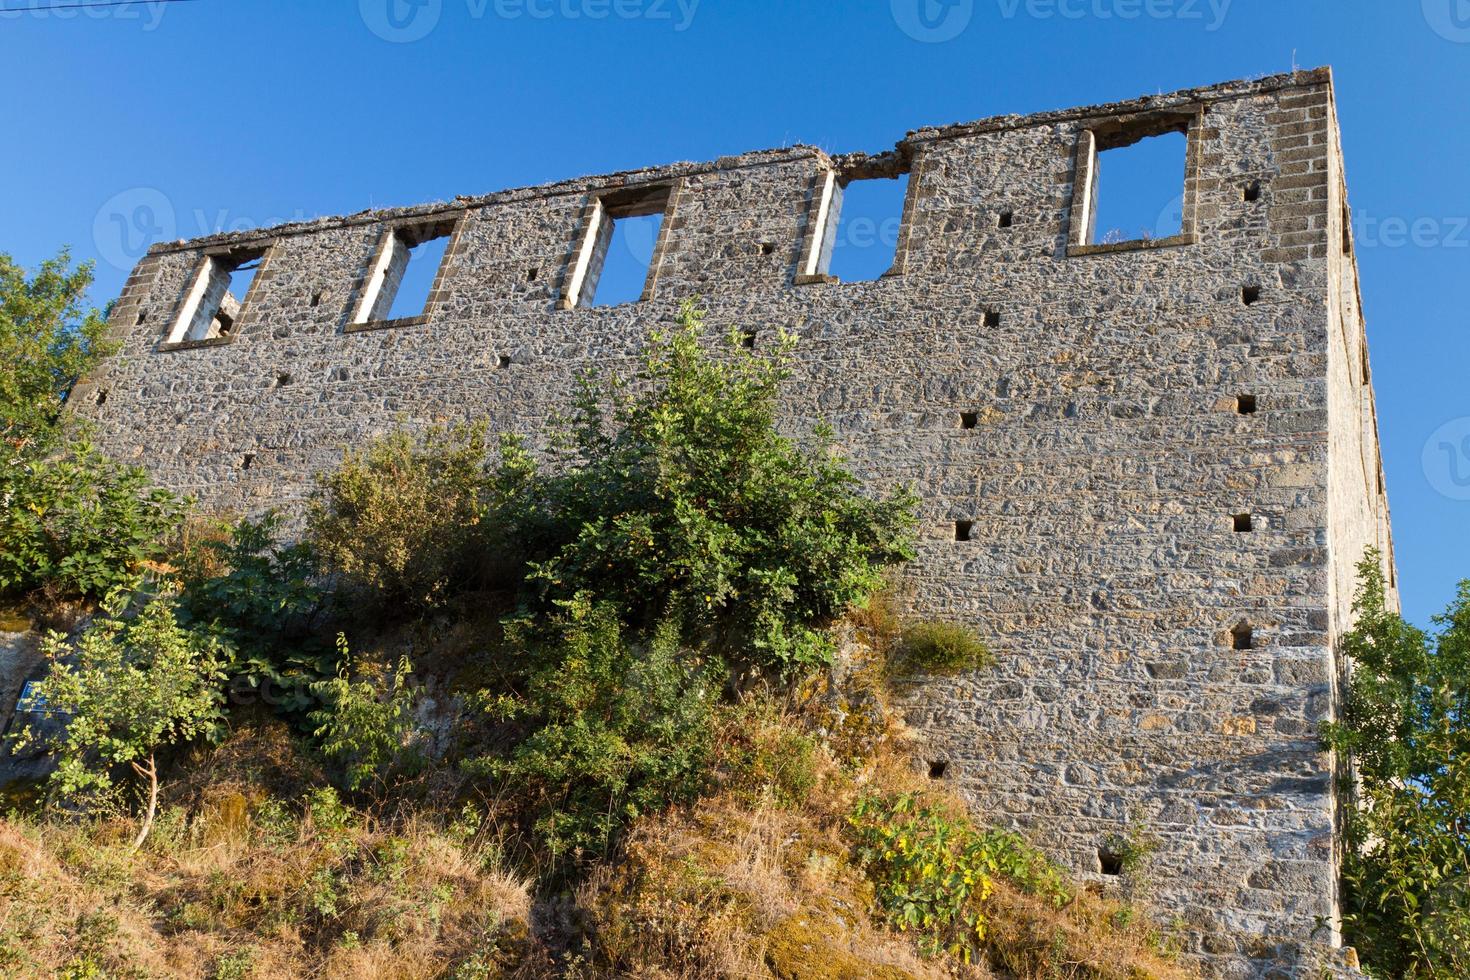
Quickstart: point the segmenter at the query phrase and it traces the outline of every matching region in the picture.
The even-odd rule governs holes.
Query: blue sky
[[[31,265],[69,243],[77,256],[98,261],[96,302],[109,300],[148,241],[489,191],[568,177],[800,142],[838,151],[886,149],[915,126],[1088,104],[1327,63],[1335,68],[1405,610],[1419,623],[1444,606],[1470,568],[1470,179],[1470,0],[851,0],[807,3],[721,0],[212,0],[18,12],[75,0],[0,0],[0,69],[5,85],[6,165],[0,187],[0,249]],[[871,240],[885,237],[879,193],[871,206]]]

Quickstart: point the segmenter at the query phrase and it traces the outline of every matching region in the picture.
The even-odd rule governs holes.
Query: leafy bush
[[[989,650],[973,629],[962,624],[940,621],[922,621],[904,625],[898,651],[890,664],[890,672],[899,677],[915,673],[948,674],[977,670],[990,665],[993,661]]]
[[[30,281],[10,257],[0,252],[0,471],[19,464],[22,459],[39,459],[53,449],[61,436],[63,407],[74,383],[110,349],[105,340],[106,324],[96,310],[84,307],[85,294],[92,281],[91,265],[85,263],[72,271],[68,252],[62,251],[56,258],[43,262]]]
[[[338,636],[340,667],[337,676],[318,682],[313,688],[325,703],[324,707],[312,712],[310,717],[318,726],[313,733],[320,739],[322,752],[342,765],[350,788],[357,789],[371,782],[382,783],[394,772],[414,768],[418,760],[409,743],[413,728],[413,691],[405,686],[412,667],[407,658],[402,658],[390,678],[369,673],[353,680],[353,665],[345,636]]]
[[[1354,804],[1344,807],[1343,919],[1348,932],[1372,972],[1380,976],[1446,978],[1470,976],[1470,839],[1465,830],[1470,810],[1470,651],[1470,582],[1461,582],[1456,600],[1434,621],[1439,631],[1431,636],[1404,621],[1388,605],[1379,553],[1370,550],[1358,567],[1360,585],[1355,601],[1356,627],[1342,638],[1342,651],[1354,663],[1340,721],[1323,726],[1325,744],[1344,755],[1343,775],[1353,788]]]
[[[857,480],[832,456],[829,432],[818,430],[815,445],[804,447],[776,431],[779,386],[789,377],[793,339],[783,335],[772,357],[744,348],[736,331],[720,358],[701,349],[702,313],[686,302],[673,330],[652,335],[634,386],[614,384],[606,397],[588,377],[543,473],[513,441],[505,446],[497,478],[499,518],[531,557],[532,606],[544,614],[583,593],[614,604],[626,624],[640,629],[670,619],[687,639],[718,640],[724,652],[765,670],[798,671],[828,662],[832,648],[821,627],[879,586],[881,566],[913,558],[914,498],[907,492],[876,501],[859,494]]]
[[[310,685],[333,674],[335,661],[329,640],[324,642],[319,628],[327,600],[313,549],[305,543],[282,544],[280,516],[272,511],[255,520],[243,520],[228,529],[227,536],[206,537],[186,550],[180,560],[185,585],[181,606],[191,621],[209,624],[219,631],[231,654],[226,669],[233,684],[260,691],[274,707],[289,713],[302,711],[314,704]]]
[[[857,840],[857,856],[874,881],[877,904],[887,920],[901,931],[916,932],[925,955],[948,953],[968,963],[982,947],[987,934],[985,903],[995,888],[994,876],[1000,875],[1060,907],[1071,899],[1058,871],[1014,833],[977,830],[967,819],[955,817],[947,808],[922,802],[913,792],[893,796],[867,795],[859,799],[849,819]]]
[[[150,487],[143,470],[109,461],[83,441],[57,457],[24,461],[0,470],[0,590],[27,591],[46,586],[68,595],[100,598],[115,590],[136,588],[147,563],[163,555],[186,505],[166,491]]]
[[[551,629],[534,635],[521,625],[511,635],[530,664],[523,691],[485,698],[485,706],[498,719],[518,725],[526,734],[505,757],[485,757],[469,765],[472,773],[491,775],[514,787],[535,838],[557,865],[604,854],[628,820],[691,798],[705,786],[713,732],[713,712],[724,667],[682,647],[671,624],[656,629],[647,642],[631,642],[624,634],[614,606],[581,598],[571,601]]]
[[[162,747],[217,733],[223,704],[220,652],[212,636],[180,627],[175,614],[175,596],[165,591],[149,600],[133,619],[125,616],[122,601],[114,598],[74,644],[55,631],[43,642],[50,674],[35,687],[33,696],[48,716],[64,718],[64,726],[30,722],[19,737],[20,745],[39,740],[50,747],[59,761],[51,780],[68,799],[106,798],[113,788],[112,768],[126,764],[149,784],[146,809],[134,847],[140,846],[150,829],[158,798],[159,771],[155,753]]]
[[[314,545],[327,570],[339,575],[345,587],[366,593],[373,606],[389,609],[401,604],[419,612],[440,605],[451,592],[471,587],[479,578],[485,560],[480,525],[486,511],[486,446],[483,426],[456,426],[431,430],[419,440],[401,431],[382,437],[360,452],[349,452],[341,467],[322,479],[309,516],[307,539]]]

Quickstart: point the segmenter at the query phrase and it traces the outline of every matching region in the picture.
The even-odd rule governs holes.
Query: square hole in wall
[[[997,228],[1009,228],[1013,226],[1014,222],[1014,213],[1008,210],[1000,212],[997,218]]]
[[[962,429],[973,429],[977,427],[978,421],[978,412],[974,411],[962,411],[959,415],[959,427]]]
[[[1122,876],[1124,869],[1124,863],[1123,856],[1109,847],[1102,847],[1097,850],[1098,870],[1101,874],[1109,876]]]
[[[741,346],[746,349],[754,349],[756,346],[758,333],[756,329],[752,328],[744,328],[741,332]]]
[[[1235,408],[1237,413],[1243,415],[1254,414],[1257,410],[1257,399],[1255,395],[1237,395],[1235,402]]]
[[[1259,181],[1253,181],[1246,184],[1242,191],[1242,199],[1247,202],[1254,202],[1259,200],[1261,196],[1262,186]]]
[[[1232,520],[1233,532],[1240,533],[1252,532],[1253,528],[1253,519],[1251,514],[1247,513],[1233,515]]]
[[[1001,321],[1001,315],[999,311],[992,310],[984,312],[983,323],[985,327],[990,328],[1000,327]]]
[[[1183,202],[1188,144],[1185,120],[1157,122],[1152,133],[1146,130],[1096,134],[1096,153],[1093,165],[1090,199],[1085,212],[1089,225],[1082,244],[1107,244],[1165,238],[1183,233]]]
[[[954,540],[958,542],[963,542],[970,541],[973,528],[973,522],[969,520],[960,520],[954,522]]]
[[[240,467],[242,471],[247,471],[251,469],[255,463],[256,457],[256,453],[244,453],[241,459]]]
[[[868,177],[848,180],[833,188],[822,241],[824,271],[844,282],[871,281],[879,279],[892,268],[902,227],[909,175],[902,173],[894,177]]]
[[[944,760],[934,760],[929,763],[928,775],[930,779],[936,780],[943,779],[947,772],[949,765],[948,761]]]
[[[510,356],[505,354],[502,354],[497,357],[497,367],[500,369],[506,369],[510,367],[512,360]]]
[[[1231,629],[1231,645],[1234,650],[1250,650],[1254,648],[1254,636],[1252,628],[1247,623],[1240,623]]]
[[[183,306],[164,342],[171,343],[225,338],[234,335],[243,306],[264,256],[264,248],[210,256],[204,260],[190,285]]]
[[[1260,286],[1254,285],[1247,285],[1242,287],[1241,294],[1242,302],[1246,305],[1253,305],[1261,299],[1262,291]]]

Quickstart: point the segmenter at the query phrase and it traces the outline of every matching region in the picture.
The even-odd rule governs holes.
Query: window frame
[[[461,210],[455,213],[412,217],[389,222],[380,232],[371,257],[357,283],[342,329],[343,334],[407,327],[426,324],[443,296],[449,271],[457,252],[463,226],[468,212]],[[376,318],[372,315],[383,302],[382,290],[396,247],[404,247],[410,252],[419,245],[438,238],[449,238],[444,254],[440,261],[421,312],[407,317]],[[386,306],[391,309],[391,297]]]
[[[1092,122],[1079,130],[1074,144],[1072,178],[1068,217],[1066,256],[1075,257],[1192,245],[1198,241],[1197,209],[1200,184],[1200,147],[1205,108],[1171,110],[1116,117]],[[1106,151],[1131,146],[1146,139],[1177,132],[1185,134],[1186,144],[1180,230],[1178,234],[1161,238],[1143,238],[1111,243],[1094,243],[1099,173],[1098,156]]]
[[[620,219],[662,214],[659,232],[647,269],[643,289],[638,299],[602,307],[610,309],[648,301],[654,298],[675,219],[679,196],[683,188],[683,179],[674,179],[626,187],[606,189],[590,193],[579,218],[573,248],[564,266],[556,304],[556,310],[596,309],[595,298],[616,222]]]
[[[278,243],[273,239],[263,242],[214,246],[204,249],[191,267],[178,301],[155,348],[159,352],[190,350],[232,344],[243,333],[249,321],[257,291],[263,282]],[[258,260],[260,264],[244,296],[238,298],[238,314],[233,328],[230,332],[211,337],[188,337],[189,331],[207,292],[217,266],[227,262],[230,268],[224,272],[227,280],[241,265]]]

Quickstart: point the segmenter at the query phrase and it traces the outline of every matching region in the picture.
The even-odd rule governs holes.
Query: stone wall
[[[700,296],[713,327],[749,326],[761,346],[779,326],[800,335],[799,372],[786,393],[787,424],[829,421],[857,470],[876,490],[911,481],[923,495],[923,542],[904,584],[915,608],[973,623],[1000,656],[996,670],[923,685],[908,706],[933,758],[986,819],[1022,828],[1080,875],[1117,888],[1103,866],[1109,836],[1122,832],[1159,842],[1143,881],[1158,908],[1188,931],[1188,949],[1220,977],[1305,969],[1311,944],[1335,945],[1336,874],[1331,760],[1316,750],[1316,724],[1334,710],[1334,638],[1345,626],[1354,563],[1367,543],[1389,543],[1353,261],[1344,251],[1342,178],[1329,72],[1320,70],[1095,107],[914,131],[887,154],[835,156],[794,147],[154,247],[135,270],[112,317],[123,350],[75,393],[78,410],[97,422],[101,447],[221,512],[295,506],[344,449],[391,428],[479,418],[538,440],[548,416],[567,406],[578,370],[627,371],[648,326],[670,319],[682,298]],[[1171,129],[1189,132],[1180,236],[1096,246],[1073,225],[1074,189],[1091,151]],[[806,260],[829,236],[815,222],[827,180],[904,173],[911,179],[893,270],[875,282],[837,283]],[[579,307],[568,295],[595,202],[629,210],[651,190],[669,201],[643,302],[613,307]],[[385,323],[350,323],[388,228],[449,222],[453,235],[424,315]],[[265,248],[263,263],[229,337],[162,345],[203,258]]]

